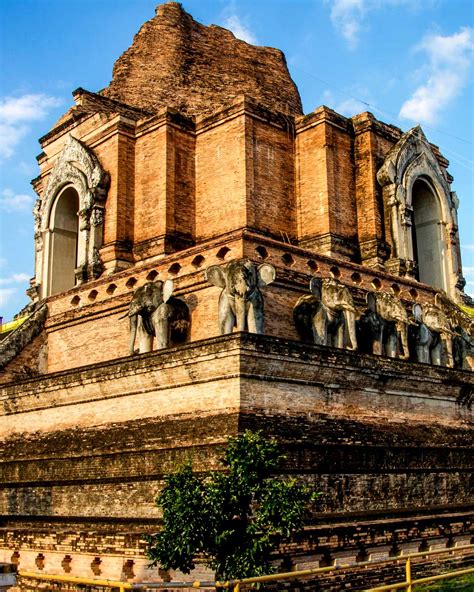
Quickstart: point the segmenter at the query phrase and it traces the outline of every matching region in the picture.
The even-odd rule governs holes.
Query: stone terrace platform
[[[472,418],[470,404],[473,388],[473,373],[304,344],[275,337],[236,333],[161,351],[86,366],[4,386],[0,392],[1,473],[0,506],[3,527],[0,558],[9,561],[15,548],[31,570],[41,549],[49,549],[60,567],[64,555],[81,557],[89,565],[98,556],[123,565],[125,547],[135,563],[137,579],[158,576],[146,570],[143,533],[157,529],[160,520],[154,501],[164,475],[191,455],[196,470],[215,469],[226,438],[247,428],[260,429],[279,440],[286,455],[280,475],[297,475],[323,494],[303,537],[291,547],[291,555],[303,564],[325,563],[329,556],[354,557],[360,554],[386,554],[397,543],[413,552],[422,544],[469,542],[472,516]],[[108,577],[119,577],[112,569]]]

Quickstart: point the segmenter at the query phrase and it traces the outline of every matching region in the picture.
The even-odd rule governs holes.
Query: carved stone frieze
[[[103,224],[104,216],[104,211],[102,207],[94,207],[91,212],[90,221],[91,225],[95,227],[99,226]]]

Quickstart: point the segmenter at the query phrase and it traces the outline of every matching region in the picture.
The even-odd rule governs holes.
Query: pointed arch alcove
[[[458,201],[455,194],[450,189],[450,179],[446,171],[440,165],[438,159],[419,126],[404,134],[388,153],[382,166],[377,174],[378,183],[382,186],[384,206],[387,218],[390,222],[391,256],[386,263],[387,270],[398,275],[412,277],[423,283],[446,292],[452,297],[458,299],[465,283],[462,274],[457,219]]]
[[[76,285],[98,277],[102,272],[99,250],[102,245],[103,234],[104,208],[109,179],[92,150],[80,141],[70,135],[51,172],[46,189],[35,205],[34,211],[35,223],[35,274],[33,290],[29,292],[33,299],[44,298],[68,290]]]
[[[48,263],[48,294],[53,295],[68,290],[74,286],[76,282],[75,272],[77,265],[79,222],[78,214],[79,208],[79,196],[77,190],[72,186],[66,186],[56,198],[50,213],[49,228],[50,241]]]

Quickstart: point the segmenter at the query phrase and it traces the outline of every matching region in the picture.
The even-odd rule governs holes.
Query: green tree
[[[246,431],[243,435],[230,438],[222,462],[226,470],[199,475],[193,473],[191,463],[187,463],[176,472],[167,476],[163,490],[157,499],[157,505],[162,509],[163,527],[159,533],[149,537],[148,555],[153,564],[165,569],[177,569],[189,574],[194,567],[197,559],[215,571],[218,579],[240,578],[265,574],[272,571],[270,560],[272,553],[283,538],[289,538],[302,528],[306,508],[317,496],[306,487],[298,484],[295,479],[281,480],[273,479],[269,476],[283,458],[275,440],[266,440],[260,432]]]

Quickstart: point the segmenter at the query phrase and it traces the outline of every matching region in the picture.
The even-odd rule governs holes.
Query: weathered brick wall
[[[281,233],[286,233],[294,242],[297,236],[294,167],[293,149],[294,145],[294,131],[290,121],[285,120],[273,122],[262,121],[259,117],[247,116],[245,122],[246,145],[247,213],[246,225],[250,228],[281,238]],[[262,112],[263,117],[268,116],[267,112]]]
[[[292,317],[293,307],[300,296],[308,292],[310,276],[327,277],[334,275],[351,289],[360,313],[365,309],[365,295],[367,291],[395,291],[410,311],[414,302],[434,302],[435,291],[416,282],[340,260],[331,259],[300,248],[284,244],[246,231],[245,233],[234,233],[161,259],[154,264],[139,266],[108,276],[104,274],[100,279],[77,287],[64,294],[48,298],[49,316],[46,327],[48,335],[48,366],[40,371],[52,372],[113,359],[128,354],[129,320],[120,316],[126,315],[134,289],[153,279],[173,278],[175,282],[175,295],[186,302],[191,313],[190,342],[218,335],[218,300],[221,289],[206,283],[205,270],[208,265],[217,264],[225,265],[229,260],[245,256],[257,262],[265,260],[275,266],[277,271],[276,282],[263,289],[265,300],[265,332],[270,335],[298,340]]]
[[[296,181],[298,228],[298,237],[303,246],[316,236],[328,233],[330,228],[328,194],[326,174],[325,126],[319,124],[320,116],[315,113],[306,116],[299,122],[295,153],[297,174]]]
[[[326,107],[321,107],[314,112],[297,120],[296,154],[298,207],[299,231],[299,240],[301,245],[326,254],[358,261],[357,242],[357,214],[354,196],[354,169],[352,126],[350,121]]]
[[[213,236],[217,236],[246,225],[246,140],[245,117],[241,113],[233,114],[228,119],[223,121],[220,126],[211,126],[198,132],[196,138],[196,241],[201,241]]]
[[[428,508],[469,505],[472,488],[471,413],[459,400],[462,384],[472,384],[472,373],[413,364],[409,375],[405,372],[407,363],[265,337],[242,334],[189,344],[180,348],[104,363],[4,387],[0,432],[2,436],[2,482],[0,508],[7,515],[32,515],[148,518],[157,516],[153,501],[163,476],[193,451],[197,471],[213,468],[225,438],[245,428],[262,429],[282,442],[288,457],[281,470],[306,480],[324,494],[316,512],[377,513],[411,508],[426,512]]]
[[[115,63],[112,83],[100,93],[105,96],[117,99],[127,104],[154,112],[166,106],[171,106],[188,115],[198,115],[211,112],[242,94],[253,96],[267,107],[293,115],[301,113],[301,103],[298,91],[288,72],[284,55],[280,50],[266,47],[256,47],[235,38],[230,31],[214,25],[207,27],[197,22],[176,1],[158,6],[156,16],[144,24],[134,39],[133,44]]]
[[[139,244],[143,241],[163,236],[166,231],[166,210],[167,176],[167,131],[166,120],[162,121],[147,133],[140,134],[136,141],[135,183],[134,224],[134,241]],[[145,251],[145,257],[149,254]]]

